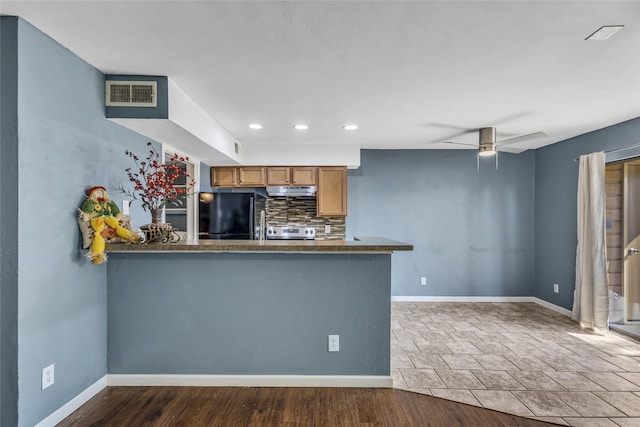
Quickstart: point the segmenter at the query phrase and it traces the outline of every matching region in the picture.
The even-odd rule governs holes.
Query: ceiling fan
[[[527,141],[547,136],[547,134],[543,132],[536,132],[499,141],[496,141],[496,127],[485,127],[479,129],[479,141],[478,145],[472,144],[460,143],[452,141],[445,141],[445,143],[469,146],[478,148],[478,155],[485,157],[496,155],[497,151],[503,151],[518,154],[528,149],[512,147],[505,148],[506,145]]]
[[[519,136],[499,141],[496,141],[496,127],[485,127],[479,129],[479,141],[478,145],[472,144],[461,143],[450,141],[445,141],[445,143],[469,146],[478,148],[477,168],[479,172],[479,161],[480,157],[486,157],[495,156],[496,162],[496,169],[498,169],[498,159],[497,152],[502,151],[517,154],[527,150],[527,148],[505,147],[507,145],[544,137],[548,135],[543,132],[537,132]]]

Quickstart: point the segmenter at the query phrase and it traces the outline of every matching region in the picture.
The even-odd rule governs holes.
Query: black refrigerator
[[[255,228],[259,221],[260,211],[264,209],[265,197],[256,193],[225,193],[199,192],[199,239],[232,239],[251,240],[255,239]]]

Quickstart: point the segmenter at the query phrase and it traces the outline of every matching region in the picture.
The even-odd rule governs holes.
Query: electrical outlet
[[[328,351],[331,352],[338,352],[339,350],[339,335],[328,335]]]
[[[325,229],[325,233],[331,233],[331,225],[326,225],[324,227]]]
[[[424,277],[421,277],[421,285],[423,285],[423,286],[427,284],[427,282],[426,277],[422,276]]]
[[[42,370],[42,390],[43,390],[49,387],[54,384],[54,364],[51,364],[51,365],[47,367]]]
[[[554,293],[559,293],[559,284],[555,284],[553,285]]]

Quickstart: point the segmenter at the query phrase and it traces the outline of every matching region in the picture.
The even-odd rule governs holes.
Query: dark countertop
[[[288,252],[295,253],[307,252],[312,253],[391,253],[395,251],[413,251],[413,245],[380,237],[357,237],[353,240],[266,240],[261,242],[254,240],[211,240],[189,241],[180,241],[176,243],[124,244],[107,244],[106,249],[107,253],[160,253],[164,252],[171,253],[183,252],[206,253],[246,253],[255,252],[284,253]]]

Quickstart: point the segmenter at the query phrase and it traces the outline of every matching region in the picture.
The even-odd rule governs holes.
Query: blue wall
[[[12,426],[17,424],[18,414],[18,327],[17,323],[18,303],[18,185],[18,156],[17,75],[18,71],[17,62],[18,52],[17,35],[18,19],[13,17],[0,17],[0,91],[0,166],[0,426]]]
[[[392,296],[529,296],[533,294],[534,261],[534,152],[527,152],[517,155],[501,153],[497,171],[493,158],[481,160],[479,173],[476,167],[476,153],[472,150],[362,150],[360,169],[349,171],[349,214],[347,218],[347,232],[349,236],[383,236],[413,244],[415,251],[393,255]],[[427,276],[427,286],[420,286],[420,276]]]
[[[120,374],[351,375],[371,375],[388,376],[390,372],[390,254],[214,254],[152,254],[111,254],[108,264],[108,295],[109,373]],[[340,353],[327,352],[328,334],[340,334]]]
[[[571,310],[575,285],[575,254],[577,242],[577,187],[579,162],[572,160],[583,154],[599,151],[606,151],[640,144],[640,119],[635,119],[623,123],[586,134],[536,150],[535,213],[535,239],[536,243],[535,260],[536,279],[534,296],[565,308]],[[640,149],[614,153],[607,156],[607,161],[620,158],[623,154],[627,156],[640,156]],[[559,284],[560,293],[553,293],[553,283]]]
[[[12,192],[18,192],[18,334],[19,426],[32,426],[56,410],[107,373],[107,331],[106,266],[94,266],[87,261],[81,248],[76,209],[83,200],[85,190],[92,185],[104,185],[119,205],[122,197],[114,189],[127,182],[124,169],[130,166],[130,159],[123,153],[127,148],[144,153],[146,139],[105,119],[104,104],[104,75],[20,18],[17,27],[18,53],[17,94],[18,100],[18,180],[8,183],[2,182],[3,198],[6,185]],[[55,363],[55,385],[41,391],[41,369]]]

